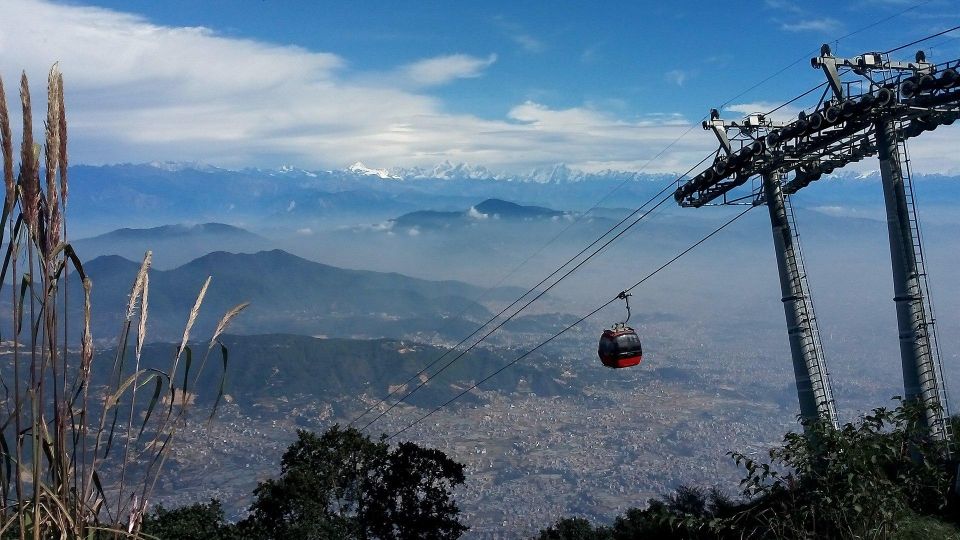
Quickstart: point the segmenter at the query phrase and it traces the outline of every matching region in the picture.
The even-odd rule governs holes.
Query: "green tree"
[[[610,530],[602,526],[594,527],[588,520],[581,518],[564,518],[559,520],[556,524],[540,531],[538,540],[612,540]]]
[[[661,499],[651,499],[646,509],[630,509],[617,519],[609,530],[612,540],[630,540],[638,538],[691,539],[787,539],[842,538],[881,539],[960,538],[958,498],[951,488],[958,462],[948,459],[945,444],[930,439],[923,422],[925,410],[918,404],[905,403],[892,410],[879,408],[855,422],[836,429],[827,424],[809,424],[804,432],[786,434],[781,445],[769,451],[769,459],[762,461],[737,453],[730,454],[747,473],[741,482],[744,498],[734,501],[718,490],[683,486]],[[577,531],[603,531],[582,520],[564,519],[541,532],[540,539],[594,538]],[[960,427],[960,418],[950,420]]]
[[[768,462],[759,462],[741,454],[731,453],[737,463],[745,467],[747,474],[741,483],[750,502],[730,523],[742,529],[777,538],[837,537],[886,538],[894,534],[900,523],[918,515],[940,516],[946,512],[950,488],[950,475],[947,470],[944,444],[930,439],[923,423],[924,411],[921,406],[905,403],[893,410],[878,408],[855,424],[847,424],[838,430],[821,423],[809,425],[806,433],[787,434],[781,446],[770,451]]]
[[[254,493],[255,497],[250,516],[239,524],[241,532],[248,537],[285,539],[374,538],[389,540],[457,538],[468,529],[458,521],[459,510],[451,495],[452,489],[465,481],[463,465],[451,460],[442,451],[422,448],[412,443],[402,443],[392,450],[384,440],[374,441],[354,428],[341,429],[337,424],[321,435],[299,430],[298,440],[289,447],[281,460],[281,476],[259,484]]]
[[[235,535],[234,527],[225,521],[223,510],[219,501],[212,498],[209,503],[201,503],[169,510],[160,505],[152,512],[144,517],[142,528],[144,535],[158,538],[162,540],[231,540],[239,537]]]

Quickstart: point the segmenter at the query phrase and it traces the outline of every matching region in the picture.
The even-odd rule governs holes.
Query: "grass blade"
[[[24,304],[25,297],[30,285],[31,279],[31,274],[25,273],[22,278],[21,283],[20,294],[17,313],[17,322],[15,330],[15,339],[19,341],[19,337],[23,326]]]
[[[188,378],[192,363],[192,349],[188,346],[186,349],[185,363],[184,366],[185,369],[182,386],[182,394],[184,399],[186,398],[188,389]]]
[[[213,419],[218,408],[220,400],[223,396],[226,383],[227,370],[228,364],[228,349],[223,343],[218,341],[221,353],[223,366],[223,372],[220,380],[218,392],[216,399],[211,411],[208,421]]]
[[[140,429],[137,436],[139,438],[141,437],[149,420],[150,419],[161,394],[163,386],[163,381],[159,375],[154,375],[153,378],[155,379],[156,383],[153,394]]]

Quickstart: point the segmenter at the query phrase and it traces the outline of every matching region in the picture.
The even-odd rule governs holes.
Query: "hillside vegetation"
[[[955,491],[957,461],[949,456],[945,443],[930,441],[921,422],[923,408],[909,403],[892,410],[878,408],[858,421],[836,430],[827,424],[810,424],[805,434],[787,433],[781,445],[769,451],[768,459],[760,460],[734,451],[729,454],[744,471],[741,497],[736,500],[716,489],[683,486],[664,498],[651,500],[646,509],[632,509],[617,518],[613,526],[595,525],[581,518],[565,518],[540,532],[538,540],[621,540],[643,538],[710,539],[811,539],[815,538],[902,539],[960,538],[960,502]]]

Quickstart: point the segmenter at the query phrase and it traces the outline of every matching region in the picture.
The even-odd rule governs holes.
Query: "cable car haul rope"
[[[392,439],[405,432],[463,396],[472,391],[549,343],[553,341],[596,314],[603,309],[620,299],[620,295],[618,294],[555,334],[462,391],[436,408],[420,417],[392,435],[388,439]],[[667,261],[622,292],[627,293],[639,287],[682,257],[692,251],[739,219],[755,207],[748,205],[745,209]]]

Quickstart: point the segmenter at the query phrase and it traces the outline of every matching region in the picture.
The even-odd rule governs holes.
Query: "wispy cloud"
[[[510,36],[514,41],[522,47],[525,51],[533,53],[540,52],[544,49],[544,44],[539,40],[528,34],[517,33]]]
[[[585,64],[592,64],[596,62],[600,59],[600,55],[599,51],[600,45],[598,44],[586,48],[581,52],[580,57],[580,61]]]
[[[803,9],[795,2],[791,0],[765,0],[764,4],[767,8],[795,14],[803,13]]]
[[[827,17],[821,18],[810,18],[781,23],[780,29],[791,32],[802,32],[809,31],[830,34],[835,34],[842,31],[843,25],[835,19]]]
[[[403,67],[400,71],[413,83],[425,86],[431,86],[445,84],[457,79],[479,77],[487,67],[491,66],[497,59],[497,54],[491,54],[485,58],[480,58],[463,54],[455,54],[422,60]]]
[[[831,17],[818,16],[805,7],[805,3],[792,0],[765,0],[764,4],[767,9],[777,12],[778,16],[774,17],[773,23],[778,25],[781,30],[792,32],[816,32],[826,34],[840,34],[844,28],[841,22]]]
[[[522,51],[529,53],[539,53],[545,50],[545,46],[543,42],[525,30],[522,25],[508,20],[501,16],[493,18],[496,24],[504,34],[509,39],[519,46]]]
[[[684,70],[676,69],[675,70],[671,70],[665,73],[664,78],[665,76],[666,81],[677,86],[683,86],[690,76],[689,72]]]

